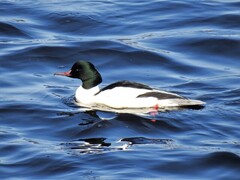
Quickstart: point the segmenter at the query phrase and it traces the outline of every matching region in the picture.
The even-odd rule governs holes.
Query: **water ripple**
[[[133,1],[76,1],[72,0],[63,2],[59,0],[49,1],[27,1],[5,0],[0,2],[0,70],[1,74],[0,113],[0,179],[73,179],[77,177],[81,179],[143,179],[219,179],[238,179],[240,167],[239,136],[239,104],[239,59],[240,55],[239,10],[240,4],[237,0],[222,1],[169,1],[147,0]],[[204,100],[207,104],[204,109],[166,112],[159,113],[153,117],[149,115],[120,114],[79,108],[74,103],[73,98],[76,88],[81,84],[80,80],[53,76],[54,72],[68,70],[76,60],[87,60],[96,65],[104,80],[102,86],[124,79],[145,83],[156,88],[174,92],[190,98]]]

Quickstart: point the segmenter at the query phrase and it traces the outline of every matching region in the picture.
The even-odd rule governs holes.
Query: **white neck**
[[[96,93],[100,91],[100,88],[97,86],[94,87],[89,89],[85,89],[81,86],[76,90],[75,95],[76,101],[84,104],[92,104],[94,101],[94,97]]]

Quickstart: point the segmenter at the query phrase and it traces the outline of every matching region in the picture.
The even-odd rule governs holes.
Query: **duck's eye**
[[[81,70],[79,69],[74,70],[77,72],[78,72]]]

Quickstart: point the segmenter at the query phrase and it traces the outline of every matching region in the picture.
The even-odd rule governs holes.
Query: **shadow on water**
[[[73,111],[67,112],[62,112],[58,113],[59,116],[72,117],[81,117],[81,121],[78,125],[80,131],[72,136],[72,141],[60,144],[62,146],[75,153],[84,154],[91,154],[107,152],[111,151],[130,150],[132,146],[139,145],[147,145],[152,144],[157,145],[162,148],[174,148],[174,141],[172,137],[177,134],[185,131],[191,129],[190,127],[186,126],[185,127],[176,119],[168,117],[169,112],[160,112],[154,115],[150,114],[144,114],[144,116],[131,114],[127,113],[116,113],[107,111],[93,110],[89,110],[80,108],[74,104],[74,99],[72,95],[71,97],[67,98],[63,98],[63,102],[69,107],[73,108]],[[170,138],[161,138],[166,136]],[[167,134],[173,134],[170,136]]]

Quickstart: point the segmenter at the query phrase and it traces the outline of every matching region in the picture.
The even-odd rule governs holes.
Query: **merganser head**
[[[70,70],[66,72],[62,72],[54,73],[54,75],[58,75],[65,76],[73,78],[77,78],[81,80],[82,82],[82,87],[85,89],[89,89],[96,86],[102,82],[102,79],[100,74],[97,70],[92,63],[85,61],[78,61],[72,66],[71,70]]]

